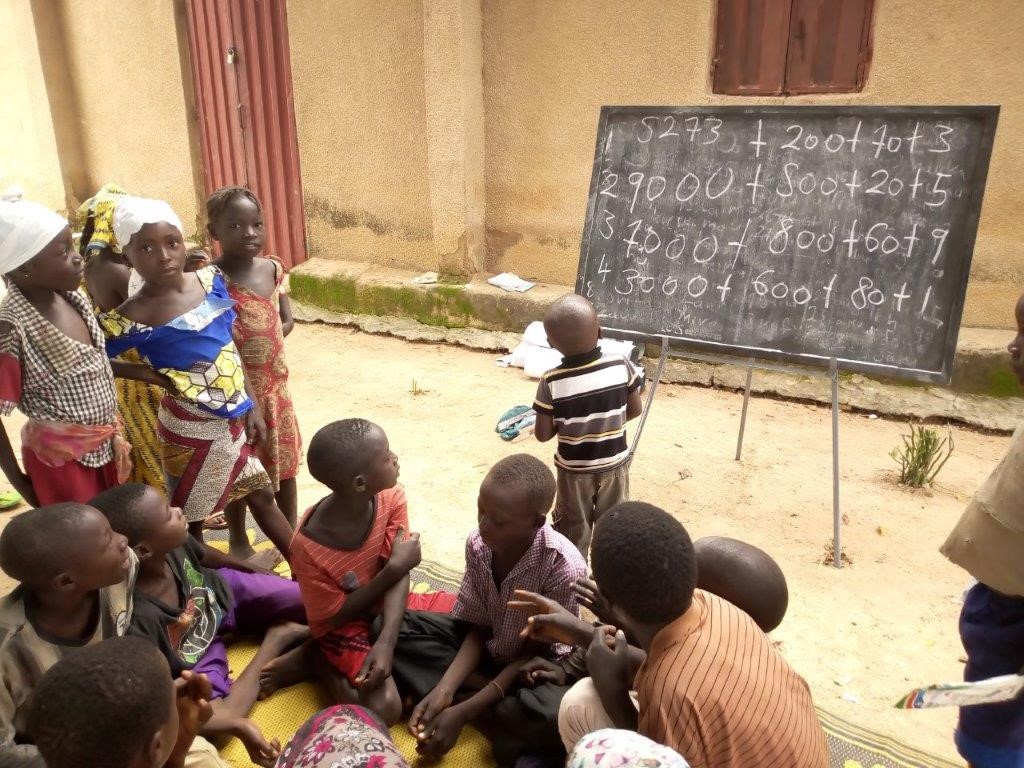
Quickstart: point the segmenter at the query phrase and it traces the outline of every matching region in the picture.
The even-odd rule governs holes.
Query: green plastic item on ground
[[[22,504],[24,501],[23,497],[16,491],[11,490],[1,493],[0,494],[0,511],[4,511],[12,509]]]

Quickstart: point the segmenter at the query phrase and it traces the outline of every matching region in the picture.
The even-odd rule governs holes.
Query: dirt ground
[[[902,424],[843,413],[840,428],[844,549],[853,563],[839,572],[821,563],[831,539],[830,419],[826,408],[762,399],[751,400],[742,462],[733,461],[741,395],[669,384],[659,389],[631,474],[632,498],[657,503],[678,517],[694,536],[721,535],[741,538],[766,550],[779,561],[788,578],[791,596],[788,616],[774,635],[787,659],[809,681],[818,705],[860,725],[881,731],[917,747],[955,760],[952,738],[955,709],[909,712],[894,710],[893,703],[913,686],[962,678],[962,652],[956,628],[960,597],[969,577],[936,551],[973,492],[1002,455],[1009,439],[953,428],[956,450],[932,491],[912,492],[895,485],[890,450],[899,443]],[[493,355],[446,346],[418,345],[335,327],[300,324],[288,340],[287,353],[300,425],[307,439],[324,423],[347,416],[367,417],[383,425],[399,458],[413,527],[421,533],[425,558],[460,566],[465,537],[475,524],[477,488],[488,466],[508,453],[526,451],[550,462],[553,447],[530,439],[508,445],[493,432],[497,417],[511,405],[531,403],[536,385],[519,370],[496,368]],[[323,491],[304,473],[299,486],[302,507],[315,502]]]

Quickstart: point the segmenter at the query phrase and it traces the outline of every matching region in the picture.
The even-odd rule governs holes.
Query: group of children
[[[626,422],[640,413],[643,378],[625,358],[600,352],[598,317],[588,301],[572,294],[554,303],[544,321],[549,340],[565,357],[538,385],[536,436],[557,441],[557,479],[545,463],[525,453],[508,456],[489,469],[478,491],[478,526],[466,539],[465,572],[457,593],[410,593],[410,574],[422,557],[388,438],[381,426],[353,417],[318,429],[305,456],[310,474],[329,492],[299,519],[295,483],[301,448],[281,349],[291,321],[280,263],[263,257],[262,207],[250,191],[233,187],[213,194],[208,204],[209,232],[224,254],[191,271],[181,223],[166,203],[136,198],[107,186],[88,204],[80,254],[64,219],[28,201],[0,201],[0,269],[9,287],[0,309],[0,412],[24,411],[22,470],[0,430],[0,469],[36,508],[13,519],[0,536],[0,567],[20,584],[0,605],[0,763],[26,765],[221,766],[211,742],[238,736],[256,765],[317,765],[302,756],[365,746],[344,765],[403,765],[385,730],[405,717],[424,757],[441,759],[471,722],[489,734],[499,766],[591,765],[591,756],[630,751],[639,765],[824,767],[828,755],[807,687],[765,637],[786,612],[786,581],[772,560],[752,547],[720,538],[693,544],[683,526],[660,508],[629,501]],[[257,699],[312,677],[344,708],[316,715],[287,747],[267,738],[247,715]],[[292,569],[294,582],[271,573],[273,562],[251,558],[244,528],[246,507]],[[256,657],[233,680],[224,642],[239,633],[263,636]],[[228,553],[203,544],[203,527],[221,511],[234,535]],[[60,686],[85,700],[74,713]],[[580,619],[581,606],[598,617],[593,624]]]

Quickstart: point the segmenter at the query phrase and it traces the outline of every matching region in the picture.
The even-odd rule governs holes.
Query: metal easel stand
[[[629,453],[629,460],[631,461],[636,451],[640,438],[642,432],[647,420],[650,409],[668,357],[669,345],[669,341],[667,337],[662,337],[661,352],[658,365],[654,376],[640,420],[637,427]]]
[[[759,362],[751,356],[746,363],[746,383],[743,389],[743,404],[739,419],[739,433],[736,438],[736,462],[743,454],[743,434],[746,429],[746,415],[751,399],[751,385],[754,380],[754,369],[827,378],[831,385],[831,426],[833,430],[833,566],[843,568],[843,522],[839,504],[839,361],[834,357],[828,360],[828,373],[820,373],[806,369],[775,365],[768,362]],[[657,362],[657,367],[637,429],[630,451],[630,460],[636,452],[655,392],[665,370],[665,363],[669,356],[669,339],[662,336],[662,354]],[[672,356],[734,366],[737,362],[733,359],[710,354],[701,354],[694,352],[686,352]]]

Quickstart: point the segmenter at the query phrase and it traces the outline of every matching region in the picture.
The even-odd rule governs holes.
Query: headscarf
[[[106,184],[80,206],[77,212],[80,224],[84,227],[91,217],[93,224],[93,229],[88,242],[84,243],[83,254],[108,248],[112,248],[116,253],[121,250],[114,236],[113,223],[113,215],[117,204],[128,196],[127,191],[115,184]]]
[[[362,707],[350,705],[340,705],[323,710],[306,721],[283,750],[276,764],[276,768],[330,768],[334,766],[372,766],[376,768],[409,768],[391,738],[386,727],[374,713]]]
[[[21,199],[20,191],[10,190],[0,197],[0,275],[9,274],[32,259],[69,226],[66,219],[40,204]]]
[[[126,196],[117,203],[114,209],[112,219],[112,227],[115,239],[119,250],[123,250],[128,244],[133,236],[145,225],[164,222],[183,230],[180,219],[166,201],[136,197]]]
[[[569,758],[566,768],[688,768],[688,763],[676,751],[657,743],[633,731],[605,729],[585,735],[578,743]]]

